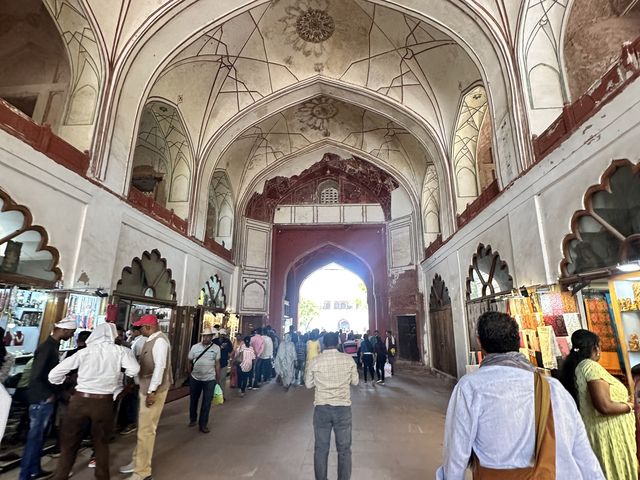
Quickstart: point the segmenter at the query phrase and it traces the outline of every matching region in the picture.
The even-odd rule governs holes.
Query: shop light
[[[640,262],[636,261],[637,262],[632,262],[624,264],[618,265],[617,268],[620,272],[628,273],[640,271]]]

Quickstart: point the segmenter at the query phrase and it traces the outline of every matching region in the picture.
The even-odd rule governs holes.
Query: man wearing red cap
[[[168,391],[173,382],[170,346],[168,338],[159,328],[157,317],[151,314],[146,314],[132,325],[139,328],[143,336],[147,338],[141,351],[139,359],[140,367],[139,379],[140,389],[140,406],[138,422],[137,441],[131,464],[121,468],[121,473],[133,473],[129,480],[152,480],[152,471],[151,466],[157,426],[162,412]]]

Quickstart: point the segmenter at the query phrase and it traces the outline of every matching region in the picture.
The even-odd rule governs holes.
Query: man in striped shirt
[[[327,480],[327,467],[330,445],[331,431],[334,430],[338,460],[338,480],[349,480],[351,476],[351,457],[352,423],[350,386],[358,384],[359,380],[357,368],[351,356],[337,351],[337,347],[339,340],[338,334],[332,332],[324,335],[324,342],[325,350],[312,361],[305,379],[306,388],[315,388],[314,408],[314,417],[313,421],[315,438],[314,461],[315,480]]]

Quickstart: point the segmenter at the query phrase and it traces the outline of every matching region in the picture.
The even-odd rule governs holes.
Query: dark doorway
[[[453,376],[457,376],[457,371],[451,302],[447,288],[439,275],[436,275],[432,286],[430,295],[429,312],[433,365],[435,369]]]
[[[398,331],[398,355],[400,359],[418,362],[420,361],[420,353],[417,341],[417,330],[416,315],[404,315],[397,317]]]

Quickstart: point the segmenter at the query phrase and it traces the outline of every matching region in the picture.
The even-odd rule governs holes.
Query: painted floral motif
[[[297,116],[301,123],[315,130],[322,131],[324,136],[329,137],[330,133],[328,129],[330,119],[336,116],[338,112],[338,108],[334,100],[328,97],[321,96],[310,100],[302,104],[297,111]]]
[[[297,0],[294,5],[286,8],[286,16],[279,20],[285,25],[284,32],[287,36],[286,40],[295,50],[300,51],[306,56],[312,56],[319,57],[325,52],[324,42],[332,36],[336,27],[334,19],[327,12],[329,5],[328,0]]]

